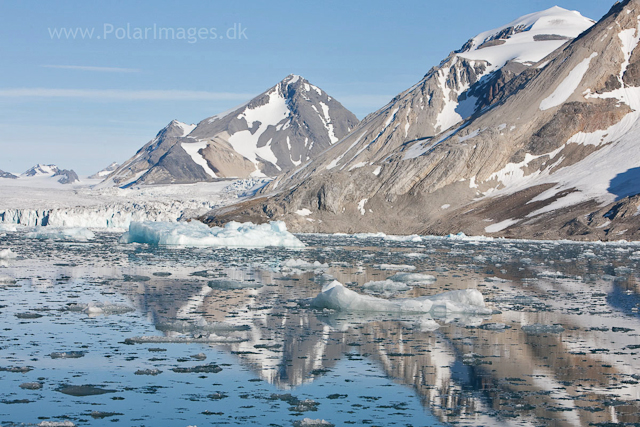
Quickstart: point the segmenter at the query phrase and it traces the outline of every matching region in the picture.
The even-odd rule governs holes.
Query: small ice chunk
[[[21,383],[19,387],[23,389],[30,390],[38,390],[42,389],[43,386],[42,383],[36,382],[29,382],[25,383]]]
[[[86,313],[90,316],[107,315],[122,314],[135,311],[135,309],[123,304],[118,304],[95,302],[91,302],[89,303],[69,304],[66,310]]]
[[[84,351],[70,351],[66,352],[54,352],[49,354],[49,356],[53,359],[62,359],[79,358],[84,357],[85,353]]]
[[[36,425],[39,427],[75,427],[76,425],[72,422],[68,420],[64,420],[66,421],[43,421]]]
[[[258,248],[271,247],[301,248],[305,246],[301,241],[288,231],[284,221],[275,221],[267,224],[239,223],[232,220],[223,227],[210,227],[200,222],[193,221],[186,223],[160,222],[132,222],[127,233],[120,238],[120,243],[144,243],[158,245],[204,246],[217,247],[243,247]]]
[[[293,422],[293,427],[334,427],[334,424],[327,421],[323,419],[316,419],[304,418],[301,420],[297,420]]]
[[[329,268],[328,264],[324,263],[321,263],[317,260],[312,263],[298,258],[293,260],[293,259],[288,259],[282,262],[280,266],[290,269],[301,269],[306,270],[310,269],[312,270],[322,268]]]
[[[416,268],[415,266],[409,265],[386,264],[379,264],[373,266],[381,270],[398,270],[403,271],[401,270],[408,271],[415,270]]]

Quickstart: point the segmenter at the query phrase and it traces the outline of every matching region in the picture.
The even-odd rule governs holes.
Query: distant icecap
[[[120,239],[121,243],[143,243],[159,245],[203,246],[220,247],[239,247],[262,248],[271,246],[291,248],[303,248],[304,244],[287,230],[285,223],[280,221],[276,221],[268,224],[261,224],[230,222],[223,227],[211,227],[199,222],[180,223],[164,222],[134,222],[130,224],[129,229]]]

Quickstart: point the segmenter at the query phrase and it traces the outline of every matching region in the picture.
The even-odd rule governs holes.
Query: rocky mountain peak
[[[53,164],[45,165],[47,164],[37,164],[26,171],[21,175],[29,177],[38,176],[42,176],[47,175],[51,176],[58,172],[59,168]]]
[[[261,94],[244,104],[228,112],[209,117],[196,125],[188,125],[174,120],[134,156],[109,177],[109,184],[119,185],[198,182],[231,177],[255,177],[276,176],[310,160],[349,133],[358,123],[357,118],[334,98],[302,77],[291,74]]]

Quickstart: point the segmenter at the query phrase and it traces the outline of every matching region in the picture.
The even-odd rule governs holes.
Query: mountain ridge
[[[640,12],[639,0],[628,0],[616,5],[597,23],[570,41],[554,40],[561,45],[545,55],[536,54],[537,62],[520,63],[508,59],[503,67],[488,74],[486,65],[452,54],[419,83],[398,96],[376,114],[368,116],[356,130],[309,165],[277,179],[255,200],[209,214],[201,219],[213,225],[231,219],[261,221],[284,218],[293,230],[329,232],[382,231],[393,234],[447,234],[460,231],[470,234],[536,238],[615,239],[637,236],[637,227],[620,234],[602,232],[597,228],[611,219],[586,224],[580,218],[607,215],[598,211],[629,196],[625,210],[632,211],[633,191],[621,194],[617,201],[607,189],[616,174],[627,174],[625,188],[634,188],[636,175],[627,173],[636,165],[633,142],[624,139],[636,122],[640,96],[635,92],[639,82],[638,16]],[[479,83],[486,86],[499,71],[503,81],[492,100],[443,131],[445,121],[438,117],[456,103],[447,91],[454,91],[460,101],[459,89]],[[412,108],[429,87],[434,95],[439,84],[438,100],[431,105],[430,122],[420,125],[420,116],[410,116],[412,109],[397,104],[405,98]],[[534,45],[538,34],[500,30],[506,41],[479,50],[500,49],[509,45],[509,38],[528,36]],[[488,37],[473,37],[460,51],[483,45]],[[616,161],[606,163],[610,170],[598,169],[598,162],[605,162],[607,156]],[[312,213],[303,217],[295,213],[304,209]],[[475,73],[482,76],[470,85]],[[545,26],[540,32],[552,33]]]
[[[237,178],[275,176],[305,162],[339,140],[358,124],[357,118],[332,97],[300,76],[292,74],[258,96],[228,112],[209,117],[194,125],[188,125],[174,120],[159,132],[153,140],[148,143],[107,178],[103,185],[118,185],[182,183],[205,181],[232,177]]]

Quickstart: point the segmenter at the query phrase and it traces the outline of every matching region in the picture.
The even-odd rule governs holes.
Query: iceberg
[[[412,289],[412,287],[402,282],[398,282],[390,280],[385,280],[383,281],[372,281],[368,282],[363,285],[363,289],[368,293],[381,293],[385,295],[392,295],[392,294]]]
[[[284,222],[276,221],[266,224],[240,223],[233,221],[228,223],[223,227],[210,227],[200,222],[193,221],[184,223],[160,222],[132,222],[129,227],[129,231],[120,238],[120,243],[145,243],[155,245],[170,245],[193,246],[263,248],[272,246],[298,249],[306,246],[300,240],[288,231]]]
[[[311,307],[323,309],[330,309],[342,311],[388,312],[397,313],[428,313],[438,316],[444,316],[451,313],[477,314],[484,315],[492,314],[492,310],[485,307],[484,299],[481,293],[475,289],[471,289],[451,291],[432,296],[412,298],[385,299],[361,294],[348,289],[341,283],[334,281],[323,287],[321,292],[311,300]]]
[[[6,224],[0,223],[0,232],[16,232],[17,230],[17,225],[15,224]]]
[[[17,258],[17,254],[15,253],[10,249],[4,249],[0,250],[0,259],[13,259]]]
[[[64,228],[42,227],[36,227],[34,231],[28,233],[24,236],[31,239],[54,240],[71,240],[84,241],[94,239],[96,234],[85,228],[73,227],[75,228]]]

